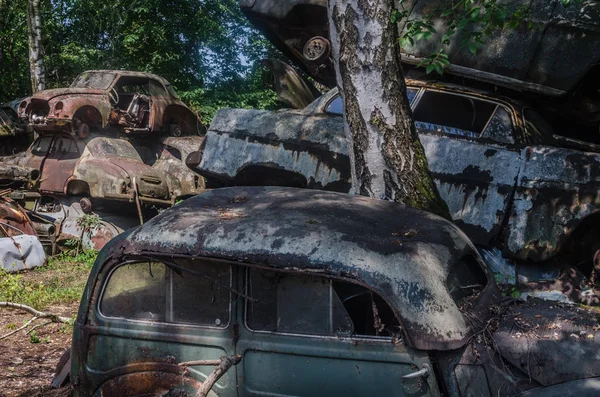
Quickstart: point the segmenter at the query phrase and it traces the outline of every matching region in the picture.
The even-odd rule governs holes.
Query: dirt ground
[[[26,333],[31,327],[10,336],[0,341],[0,397],[19,396],[48,396],[61,395],[48,390],[58,362],[63,353],[71,346],[72,326],[54,323],[35,329],[35,338]],[[30,314],[22,311],[3,308],[0,312],[0,333],[4,335],[10,332],[13,324],[19,327],[32,318]],[[77,311],[78,303],[74,303],[70,305],[48,307],[47,310],[70,318]],[[34,324],[43,324],[48,320],[38,319]],[[32,344],[32,340],[40,341]]]

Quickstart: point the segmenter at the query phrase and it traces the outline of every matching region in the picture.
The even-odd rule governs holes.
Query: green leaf
[[[444,71],[444,68],[442,64],[436,62],[435,64],[434,62],[434,67],[437,73],[441,75],[443,75]]]
[[[426,67],[426,74],[430,74],[435,68],[435,64],[431,63]]]
[[[469,42],[468,47],[469,50],[474,56],[477,52],[478,48],[477,44],[473,42]]]

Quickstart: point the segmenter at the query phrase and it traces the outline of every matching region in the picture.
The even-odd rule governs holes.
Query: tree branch
[[[39,317],[33,317],[32,319],[27,322],[21,327],[5,335],[1,336],[0,335],[0,340],[1,340],[5,339],[14,334],[24,329],[28,326]]]
[[[199,360],[180,363],[177,365],[187,367],[197,365],[210,365],[217,366],[205,380],[195,395],[195,397],[206,397],[215,384],[233,365],[237,365],[242,359],[242,355],[238,354],[233,356],[223,356],[218,360]]]
[[[28,312],[33,315],[37,318],[46,318],[58,323],[72,324],[72,319],[67,317],[63,317],[52,313],[39,311],[27,305],[9,302],[0,302],[0,307],[5,307],[17,309],[22,310]]]

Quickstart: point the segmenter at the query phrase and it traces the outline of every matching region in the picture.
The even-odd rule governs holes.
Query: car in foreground
[[[522,261],[541,262],[564,253],[587,274],[591,273],[592,260],[600,245],[600,229],[596,220],[600,211],[600,154],[589,152],[593,147],[582,142],[557,136],[552,127],[532,108],[520,102],[462,86],[408,79],[408,93],[416,128],[425,151],[431,172],[441,196],[448,205],[452,218],[476,245],[500,247],[507,257]],[[348,192],[351,184],[350,163],[342,113],[342,101],[335,88],[303,109],[272,111],[237,109],[222,109],[217,112],[206,136],[201,154],[190,165],[214,184],[222,186],[267,185],[302,187]]]
[[[116,70],[93,70],[84,72],[77,77],[69,88],[50,89],[39,92],[19,104],[19,116],[26,119],[36,132],[59,131],[73,133],[82,138],[86,138],[90,131],[112,131],[131,134],[150,133],[157,134],[161,133],[173,136],[190,135],[199,135],[203,128],[201,121],[181,100],[169,82],[159,76],[147,73]]]
[[[0,165],[36,170],[37,190],[42,194],[52,194],[83,197],[81,204],[84,212],[90,212],[94,201],[115,201],[146,204],[162,207],[173,205],[176,201],[196,194],[204,189],[204,179],[184,165],[183,159],[202,144],[203,136],[142,138],[132,139],[116,138],[99,134],[91,134],[82,140],[67,133],[58,133],[44,134],[34,141],[27,151],[11,156],[0,157]]]
[[[304,189],[268,187],[243,187],[211,190],[187,200],[112,240],[101,252],[90,273],[75,323],[69,364],[59,370],[58,385],[65,379],[65,368],[69,369],[75,396],[270,396],[512,396],[527,390],[527,396],[549,396],[565,387],[579,396],[595,396],[600,387],[600,367],[594,364],[599,341],[593,330],[598,316],[579,308],[537,302],[510,307],[502,306],[494,280],[472,243],[455,225],[434,215],[391,202],[338,193]]]

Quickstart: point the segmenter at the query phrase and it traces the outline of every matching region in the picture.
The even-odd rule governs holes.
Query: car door
[[[204,381],[216,367],[208,365],[190,365],[183,375],[178,369],[178,363],[202,360],[217,360],[222,356],[233,356],[232,311],[230,287],[233,269],[229,265],[201,260],[179,260],[167,263],[143,260],[139,262],[130,261],[117,266],[100,278],[92,314],[86,328],[90,333],[84,355],[86,376],[96,393],[107,397],[122,395],[156,395],[173,390],[169,395],[193,395],[200,382]],[[222,397],[236,396],[235,373],[231,369],[219,379],[212,390]],[[174,389],[184,389],[187,393],[175,393]]]
[[[66,135],[56,135],[54,139],[42,166],[40,189],[41,191],[50,192],[64,193],[66,184],[68,180],[73,174],[77,164],[81,155],[76,141],[73,137]]]
[[[452,218],[471,239],[475,244],[488,245],[501,229],[514,189],[521,162],[520,152],[515,146],[514,126],[511,109],[505,105],[476,97],[427,88],[421,91],[413,104],[413,116],[420,140],[424,148],[431,172],[441,196],[448,205]]]
[[[381,297],[362,286],[321,277],[299,274],[286,274],[250,268],[239,282],[249,296],[238,310],[239,337],[235,352],[242,355],[242,362],[237,366],[238,396],[405,396],[409,395],[430,396],[439,395],[434,374],[430,371],[428,376],[405,379],[401,378],[430,364],[427,353],[410,349],[403,341],[401,328],[392,311]]]

